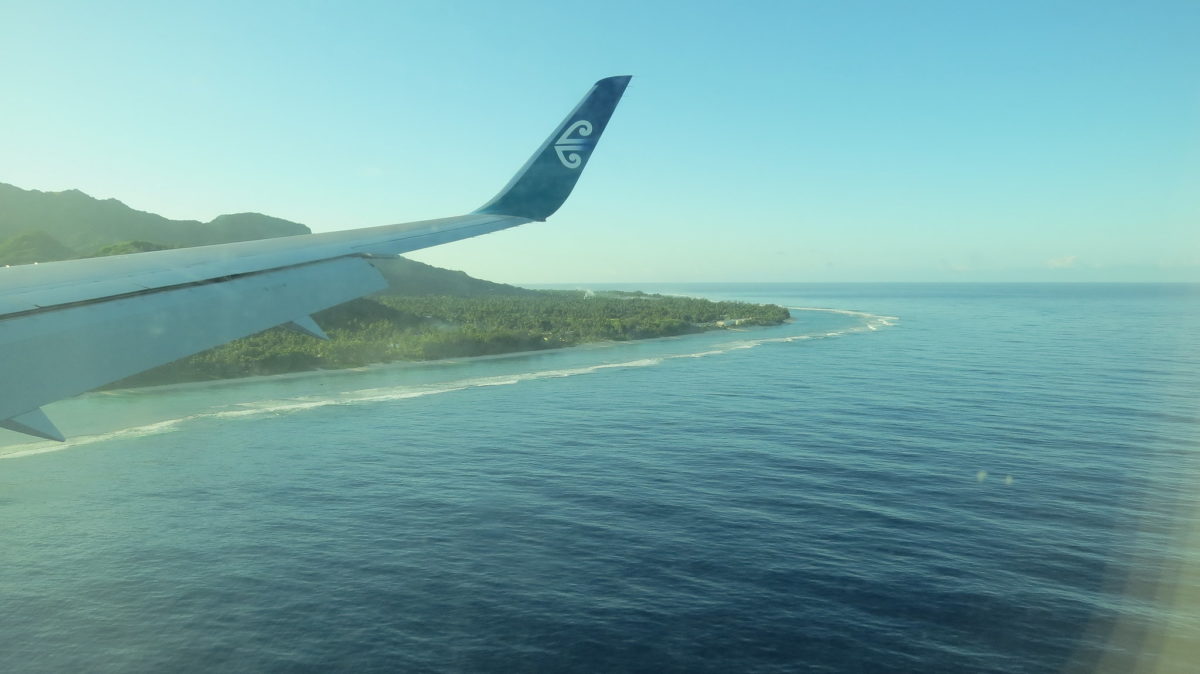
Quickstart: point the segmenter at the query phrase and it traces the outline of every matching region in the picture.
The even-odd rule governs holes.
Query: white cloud
[[[1076,255],[1070,255],[1046,260],[1045,265],[1047,268],[1056,269],[1063,269],[1075,267],[1077,257]]]

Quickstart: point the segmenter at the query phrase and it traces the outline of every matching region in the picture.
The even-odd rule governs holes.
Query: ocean
[[[47,408],[70,442],[35,442],[7,432],[0,438],[0,672],[930,672],[1191,671],[1200,658],[1200,285],[1040,284],[649,284],[645,291],[778,303],[793,310],[788,325],[536,353],[90,394]]]

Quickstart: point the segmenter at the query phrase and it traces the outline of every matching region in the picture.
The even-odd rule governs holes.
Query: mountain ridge
[[[0,243],[27,232],[40,232],[49,235],[81,256],[101,247],[131,240],[148,241],[172,247],[193,246],[312,233],[306,225],[258,213],[238,213],[221,215],[206,223],[195,220],[172,220],[160,215],[135,209],[116,199],[98,199],[74,188],[56,192],[25,189],[0,182]]]
[[[265,214],[249,212],[219,215],[207,223],[191,220],[171,220],[159,215],[134,209],[116,199],[98,199],[75,189],[53,192],[27,190],[0,182],[0,266],[36,263],[241,241],[312,233],[307,226]],[[476,279],[460,271],[448,270],[400,257],[375,261],[390,287],[382,294],[478,296],[518,295],[535,292],[523,288]]]

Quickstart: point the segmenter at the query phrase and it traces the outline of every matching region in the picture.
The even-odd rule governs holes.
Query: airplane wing
[[[500,193],[473,213],[448,218],[352,230],[98,258],[0,268],[0,427],[58,441],[64,438],[41,410],[41,406],[283,323],[323,339],[324,335],[309,314],[382,289],[388,285],[370,261],[545,219],[560,207],[577,181],[631,77],[619,76],[599,80]]]

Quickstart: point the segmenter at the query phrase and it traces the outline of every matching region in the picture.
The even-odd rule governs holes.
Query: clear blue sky
[[[452,215],[472,210],[499,189],[596,78],[630,73],[636,77],[574,195],[552,220],[415,254],[418,259],[507,282],[684,281],[1200,280],[1200,2],[749,2],[743,6],[712,2],[342,2],[68,3],[0,1],[0,181],[42,191],[75,188],[173,218],[209,219],[224,212],[259,211],[329,230]]]

